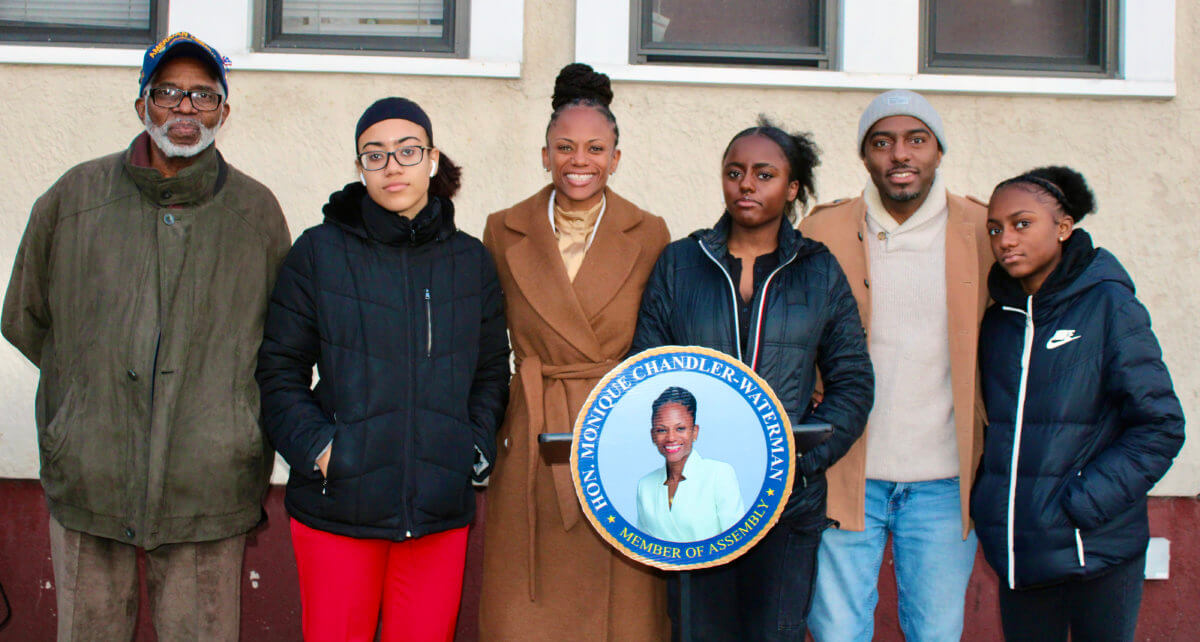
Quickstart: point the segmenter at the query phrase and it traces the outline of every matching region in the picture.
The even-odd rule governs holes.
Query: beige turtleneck
[[[553,208],[553,226],[558,245],[569,279],[573,281],[585,257],[592,235],[605,204],[603,199],[588,210],[574,211],[566,211],[555,202]]]

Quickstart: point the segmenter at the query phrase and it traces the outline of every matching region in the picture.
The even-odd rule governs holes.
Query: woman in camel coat
[[[538,433],[569,432],[584,401],[597,381],[623,359],[631,344],[643,288],[658,255],[670,238],[664,222],[614,193],[605,183],[619,161],[616,124],[607,106],[612,94],[594,94],[597,77],[606,88],[608,79],[583,65],[570,65],[559,76],[543,160],[554,181],[529,199],[489,216],[483,240],[496,262],[503,290],[516,365],[508,411],[499,435],[499,454],[488,492],[480,631],[482,640],[658,640],[668,636],[662,575],[621,555],[598,536],[580,511],[567,460],[548,462],[539,451]],[[571,86],[582,75],[584,87]]]

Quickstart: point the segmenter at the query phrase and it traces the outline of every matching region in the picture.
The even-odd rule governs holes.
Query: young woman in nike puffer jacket
[[[485,477],[496,452],[494,435],[506,408],[509,375],[503,296],[493,261],[480,241],[455,228],[452,197],[459,187],[459,169],[434,146],[430,119],[416,103],[402,98],[384,98],[367,109],[357,123],[355,159],[361,179],[330,195],[323,223],[304,232],[286,258],[269,305],[257,371],[265,427],[273,445],[292,467],[285,496],[300,582],[303,633],[306,640],[373,640],[379,623],[381,640],[453,640],[461,592],[468,528],[476,510],[472,481]],[[321,381],[311,388],[314,363]]]
[[[1003,630],[1008,640],[1067,640],[1068,630],[1072,640],[1132,640],[1135,634],[1149,533],[1146,494],[1168,470],[1184,439],[1184,418],[1146,310],[1136,298],[1130,277],[1109,251],[1093,247],[1089,234],[1073,226],[1094,209],[1094,199],[1082,176],[1066,167],[1039,168],[998,184],[990,201],[987,224],[996,261],[988,278],[994,304],[986,311],[980,334],[980,371],[988,418],[981,466],[972,495],[971,511],[985,556],[1000,577],[1000,607]]]

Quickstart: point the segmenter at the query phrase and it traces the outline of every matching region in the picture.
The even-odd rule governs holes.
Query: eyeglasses
[[[399,166],[411,166],[419,164],[423,159],[425,151],[434,149],[433,147],[417,146],[401,146],[394,151],[388,152],[381,150],[370,150],[357,155],[360,166],[366,171],[378,171],[384,169],[389,161],[389,157],[394,157]]]
[[[174,108],[181,104],[184,97],[188,97],[194,109],[202,111],[212,111],[218,109],[224,97],[216,92],[201,90],[189,91],[171,87],[158,87],[149,90],[149,95],[153,104],[161,108]]]

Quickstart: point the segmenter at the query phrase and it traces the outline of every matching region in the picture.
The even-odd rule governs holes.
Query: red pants
[[[299,574],[304,639],[316,642],[373,642],[378,624],[382,623],[380,641],[449,642],[453,640],[461,595],[468,529],[464,527],[402,542],[346,537],[310,528],[291,519],[292,541]]]

